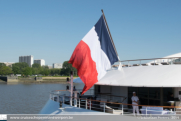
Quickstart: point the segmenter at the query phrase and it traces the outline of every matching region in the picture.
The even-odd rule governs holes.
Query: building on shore
[[[1,63],[3,63],[7,66],[12,67],[12,64],[16,63],[14,62],[0,62]]]
[[[19,56],[19,62],[24,62],[28,64],[30,68],[32,66],[33,62],[33,56],[31,55],[29,56]]]
[[[54,68],[50,65],[48,65],[48,68],[50,69]]]
[[[52,65],[53,68],[61,69],[62,67],[62,63],[53,63],[53,67]]]
[[[45,66],[45,60],[43,59],[36,59],[38,60],[34,60],[34,65],[36,63],[42,65],[40,66]]]

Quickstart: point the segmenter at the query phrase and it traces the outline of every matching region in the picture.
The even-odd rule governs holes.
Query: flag
[[[106,70],[110,69],[112,64],[113,64],[118,61],[118,57],[112,41],[111,40],[110,35],[108,31],[108,25],[107,27],[104,18],[104,16],[102,15],[98,21],[92,28],[83,38],[78,44],[75,49],[69,61],[72,65],[72,66],[76,68],[78,72],[78,75],[85,85],[83,89],[82,94],[86,92],[88,90],[106,74]]]

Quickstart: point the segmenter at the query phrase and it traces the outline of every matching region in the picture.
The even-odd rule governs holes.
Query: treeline
[[[29,67],[29,65],[28,64],[23,62],[21,63],[16,63],[11,66],[13,67],[7,66],[3,63],[0,63],[0,75],[5,75],[16,74],[20,74],[25,76],[32,75],[42,75],[49,76],[47,75],[53,76],[55,75],[68,76],[70,75],[70,71],[73,71],[74,72],[74,76],[77,76],[77,70],[73,67],[72,66],[72,65],[67,62],[69,61],[65,61],[63,64],[63,65],[62,69],[49,69],[49,67],[47,66],[39,66],[41,65],[36,63],[31,66],[33,67]]]

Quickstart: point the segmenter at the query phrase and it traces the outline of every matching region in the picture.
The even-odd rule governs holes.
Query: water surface
[[[56,84],[50,83],[39,83],[41,84],[33,83],[21,83],[11,84],[1,83],[0,86],[0,114],[38,114],[43,107],[45,105],[49,98],[49,92],[53,90],[65,90],[66,88],[66,84],[60,83],[54,83]]]

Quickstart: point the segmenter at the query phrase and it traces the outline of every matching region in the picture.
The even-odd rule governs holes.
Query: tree
[[[41,65],[37,63],[34,63],[32,66],[32,68],[41,68]]]
[[[0,63],[0,67],[5,66],[7,66],[3,63]]]
[[[77,73],[77,69],[71,66],[73,65],[67,62],[69,61],[65,61],[63,64],[63,68],[61,70],[61,75],[64,75],[69,76],[70,75],[70,71],[73,71],[74,75],[78,74]]]
[[[48,66],[42,66],[41,72],[39,72],[43,75],[47,75],[46,76],[50,74],[50,70]]]
[[[32,73],[33,75],[38,74],[41,72],[42,68],[40,64],[39,64],[36,63],[32,65]]]
[[[61,71],[61,69],[50,69],[50,74],[52,75],[56,75],[56,74],[60,75]]]
[[[48,69],[50,68],[46,65],[41,67],[44,69]]]
[[[29,65],[27,63],[23,62],[19,63],[16,63],[12,65],[12,70],[14,73],[15,74],[23,74],[24,69],[27,67],[29,67]]]
[[[6,66],[0,66],[0,75],[8,75],[12,73],[12,71],[10,67]]]
[[[23,74],[27,76],[29,75],[32,75],[32,69],[30,67],[26,67],[25,69],[24,67]]]
[[[32,68],[32,74],[35,75],[39,74],[41,70],[41,69],[36,68]]]

